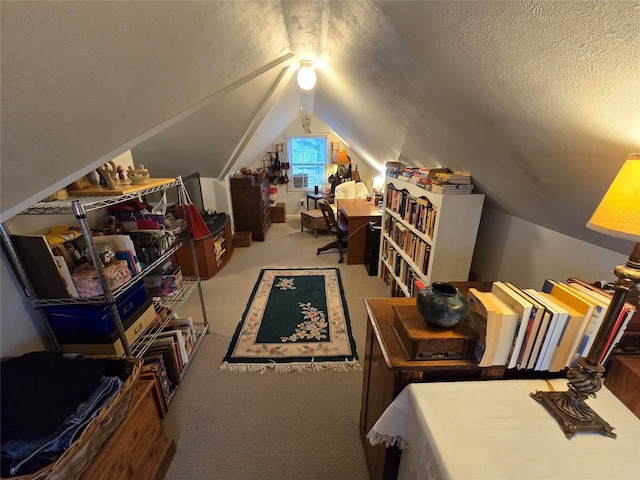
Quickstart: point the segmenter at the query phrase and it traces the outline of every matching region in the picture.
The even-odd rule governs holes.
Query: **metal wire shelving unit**
[[[127,356],[143,357],[158,334],[166,327],[182,305],[197,291],[202,314],[202,321],[194,322],[195,340],[189,360],[182,372],[182,377],[205,336],[209,331],[209,327],[199,275],[194,243],[191,238],[178,239],[166,252],[123,285],[112,291],[108,287],[108,281],[93,242],[90,228],[86,216],[87,212],[98,210],[157,192],[163,192],[170,188],[178,188],[179,197],[184,188],[181,176],[174,179],[155,179],[151,185],[142,185],[122,194],[74,196],[67,199],[35,203],[20,214],[23,215],[73,214],[78,222],[87,243],[87,249],[102,285],[103,295],[92,297],[61,298],[51,299],[38,298],[27,275],[11,239],[11,233],[6,224],[0,224],[0,233],[5,250],[27,295],[43,321],[53,349],[61,351],[61,347],[42,308],[48,306],[82,304],[108,305],[120,340]],[[154,269],[172,256],[186,241],[190,247],[195,273],[194,277],[185,277],[181,287],[175,296],[167,297],[154,297],[154,309],[164,311],[164,319],[154,322],[131,343],[127,339],[121,318],[116,305],[116,299]]]

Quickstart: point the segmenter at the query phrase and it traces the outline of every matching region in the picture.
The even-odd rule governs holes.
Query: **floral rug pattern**
[[[246,371],[264,373],[269,369],[282,372],[290,371],[323,370],[347,371],[360,369],[339,273],[337,268],[275,268],[262,270],[220,369],[229,371],[242,372]]]

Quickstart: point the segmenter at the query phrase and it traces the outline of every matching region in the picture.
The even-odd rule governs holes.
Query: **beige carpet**
[[[316,249],[332,240],[331,235],[319,233],[316,239],[310,229],[300,233],[299,221],[290,221],[286,224],[272,224],[265,242],[253,242],[249,248],[235,248],[232,259],[219,274],[203,283],[205,302],[211,333],[206,337],[175,395],[164,423],[166,434],[177,441],[177,453],[166,478],[173,480],[223,479],[228,480],[260,479],[271,480],[365,480],[368,475],[358,429],[361,398],[362,372],[267,373],[265,374],[218,372],[219,367],[261,268],[272,266],[336,266],[340,269],[360,361],[363,362],[366,322],[363,298],[388,297],[384,283],[377,277],[370,277],[363,265],[338,264],[338,253],[334,249],[316,256]],[[179,313],[197,318],[200,313],[196,295]]]

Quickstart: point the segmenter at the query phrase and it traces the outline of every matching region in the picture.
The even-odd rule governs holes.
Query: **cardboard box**
[[[272,223],[286,223],[286,214],[285,203],[276,203],[270,207],[270,218]]]
[[[64,353],[79,353],[85,355],[124,355],[125,351],[117,331],[105,336],[65,337],[57,338]],[[129,344],[134,343],[156,319],[156,313],[151,298],[145,302],[145,303],[129,320],[123,323],[125,331],[125,336]]]
[[[249,232],[242,231],[234,233],[233,238],[233,244],[234,248],[237,247],[249,247],[252,242],[252,232],[248,231]]]
[[[75,270],[72,276],[73,281],[80,297],[90,297],[103,295],[103,289],[97,273],[92,264],[85,264]],[[118,259],[103,269],[108,283],[108,287],[112,292],[124,284],[132,278],[130,269],[126,260]]]

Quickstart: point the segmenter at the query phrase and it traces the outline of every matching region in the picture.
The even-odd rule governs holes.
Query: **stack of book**
[[[557,372],[574,365],[577,359],[588,355],[612,298],[612,294],[571,276],[565,283],[549,279],[544,282],[541,290],[519,288],[509,282],[494,282],[490,292],[482,292],[471,287],[468,294],[469,315],[466,321],[478,336],[474,358],[480,366],[505,366],[511,368]],[[622,336],[636,309],[632,303],[626,303],[599,359],[600,363],[605,363],[609,355]]]
[[[417,167],[405,165],[400,162],[387,162],[386,167],[386,175],[395,178],[414,184],[434,193],[445,194],[468,194],[473,192],[474,186],[471,180],[471,175],[467,172],[452,170],[447,167]]]
[[[444,172],[436,172],[435,177],[431,185],[431,191],[435,193],[446,194],[467,194],[472,193],[474,186],[471,180],[471,175],[466,172],[448,170]]]
[[[165,411],[181,378],[197,340],[197,334],[191,317],[181,318],[173,316],[160,331],[153,333],[153,338],[149,338],[150,344],[143,357],[145,365],[141,371],[152,373],[158,385],[158,389],[163,393],[163,401],[159,402],[161,409]],[[158,312],[160,319],[166,312]],[[156,307],[163,308],[157,304]]]

